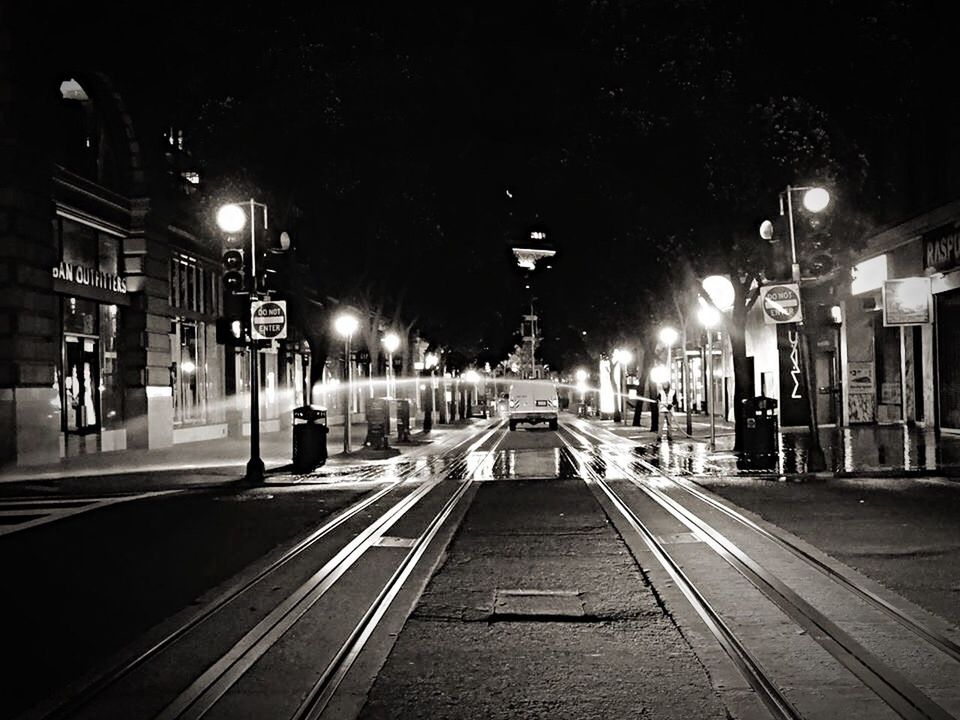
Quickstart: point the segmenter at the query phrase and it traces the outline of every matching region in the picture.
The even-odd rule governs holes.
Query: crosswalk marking
[[[0,536],[6,535],[42,525],[82,513],[120,503],[184,492],[183,490],[167,490],[118,496],[79,498],[0,498]]]

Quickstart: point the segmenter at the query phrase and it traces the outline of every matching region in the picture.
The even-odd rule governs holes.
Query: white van
[[[516,381],[510,386],[508,412],[510,430],[515,431],[519,423],[528,423],[533,424],[548,423],[550,430],[557,430],[559,403],[555,385],[550,381],[524,380],[526,381]]]

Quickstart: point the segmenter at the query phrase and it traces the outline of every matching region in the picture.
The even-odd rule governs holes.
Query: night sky
[[[528,293],[507,248],[533,225],[545,227],[558,254],[550,270],[539,267],[532,283],[545,331],[544,355],[553,366],[568,366],[622,338],[639,338],[669,311],[663,292],[686,271],[725,270],[730,253],[753,241],[759,219],[775,213],[777,193],[788,183],[826,182],[838,200],[834,243],[849,243],[865,229],[880,227],[957,196],[957,95],[943,78],[956,77],[952,26],[938,5],[906,2],[807,3],[783,15],[777,3],[673,2],[439,3],[432,8],[400,3],[297,4],[287,3],[33,3],[23,31],[36,39],[38,63],[65,77],[73,67],[99,69],[112,76],[130,106],[143,144],[158,142],[165,127],[183,128],[211,197],[256,191],[308,258],[323,294],[344,299],[370,297],[415,323],[435,343],[496,363],[511,346]]]

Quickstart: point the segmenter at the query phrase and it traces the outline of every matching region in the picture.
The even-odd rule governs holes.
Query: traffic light
[[[836,262],[828,240],[821,235],[813,235],[805,240],[802,247],[802,252],[799,252],[802,275],[809,277],[818,277],[829,273],[836,267]]]
[[[228,235],[224,241],[222,258],[223,274],[223,288],[230,292],[241,292],[247,289],[247,273],[245,253],[242,242],[236,235]]]
[[[241,347],[245,345],[245,339],[246,331],[249,320],[248,306],[246,301],[243,297],[230,293],[225,296],[223,306],[223,316],[216,320],[216,343],[231,347]]]
[[[760,233],[761,237],[769,243],[767,259],[764,275],[768,281],[788,281],[792,278],[789,230],[785,216],[780,216],[771,221],[767,220],[762,223]]]

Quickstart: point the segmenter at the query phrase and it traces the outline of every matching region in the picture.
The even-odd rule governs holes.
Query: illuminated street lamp
[[[665,326],[659,331],[659,340],[667,347],[667,367],[672,369],[672,346],[677,342],[679,335],[677,331],[673,327]]]
[[[706,329],[707,339],[705,354],[705,360],[707,384],[707,405],[710,418],[710,448],[713,452],[716,446],[715,439],[716,435],[715,428],[713,380],[713,374],[712,329],[718,325],[722,319],[719,312],[701,297],[698,318],[702,326]]]
[[[256,210],[262,207],[264,231],[268,226],[268,217],[267,206],[252,199],[241,204],[247,209],[236,203],[228,203],[219,207],[216,213],[217,226],[226,233],[237,233],[245,227],[249,219],[250,231],[250,277],[252,281],[247,302],[247,316],[249,321],[249,301],[259,299],[257,281],[256,261],[257,257],[256,242]],[[260,455],[259,398],[259,347],[250,333],[250,425],[250,456],[246,468],[246,479],[251,482],[262,482],[265,474],[265,466]]]
[[[345,346],[345,362],[347,370],[347,378],[344,439],[344,453],[351,453],[351,412],[353,385],[351,354],[351,340],[353,335],[358,329],[359,323],[356,317],[349,313],[341,313],[335,320],[334,326],[337,334],[344,338]]]
[[[650,380],[657,385],[662,385],[670,380],[670,371],[665,365],[655,365],[650,372]]]
[[[391,331],[385,334],[382,340],[384,347],[387,352],[387,396],[392,398],[395,393],[395,388],[393,362],[393,355],[399,347],[400,343],[400,338],[396,333]]]
[[[615,390],[619,396],[616,403],[616,407],[614,422],[622,422],[626,410],[625,393],[624,391],[626,366],[633,360],[633,355],[629,350],[619,349],[614,349],[611,357],[613,364],[617,369],[618,386]]]

